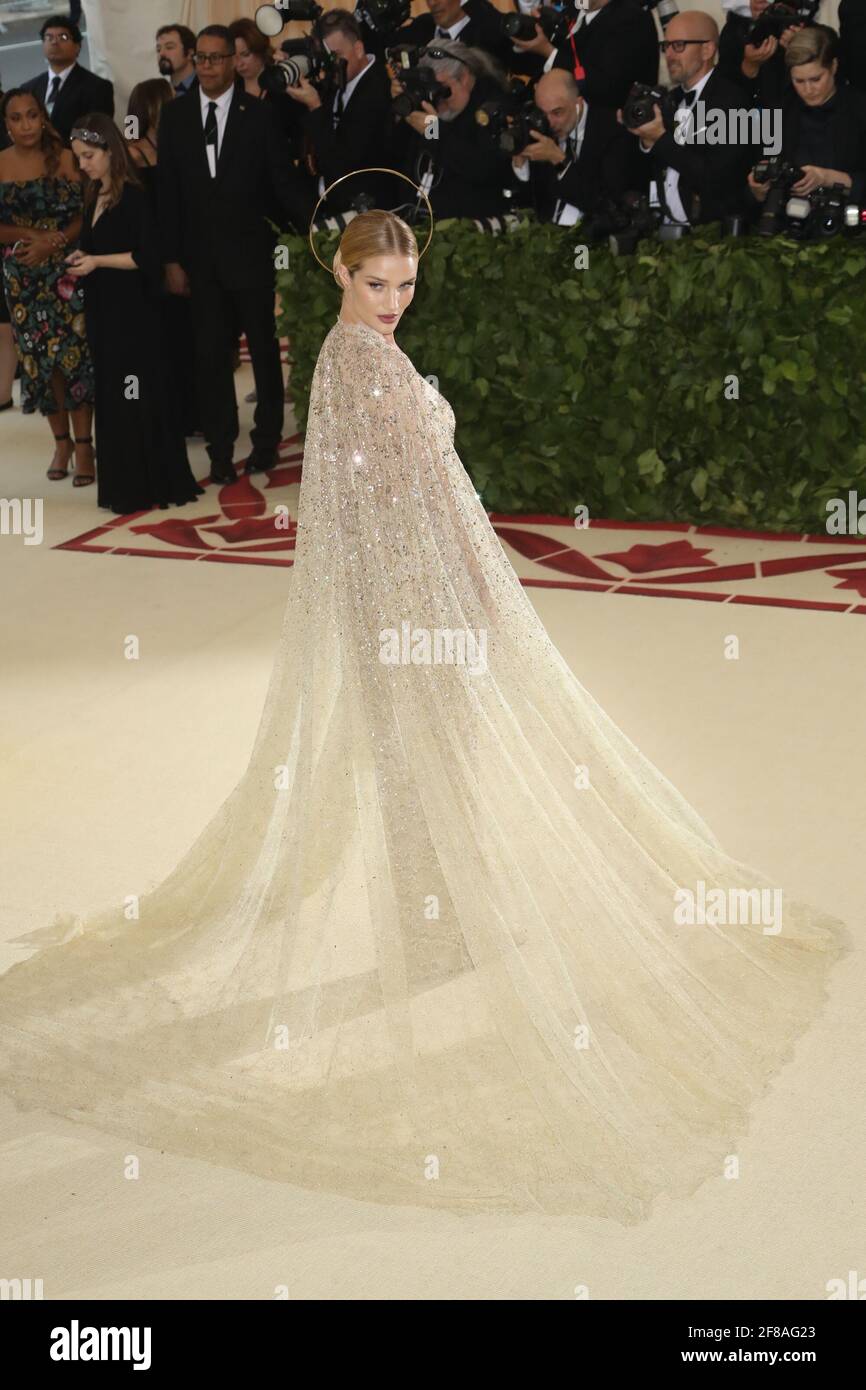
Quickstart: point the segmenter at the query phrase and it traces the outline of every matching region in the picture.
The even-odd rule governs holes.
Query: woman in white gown
[[[143,1144],[370,1201],[449,1208],[595,1214],[629,1224],[646,1216],[658,1192],[684,1196],[715,1175],[748,1127],[748,1113],[825,1001],[828,968],[850,945],[844,924],[806,904],[783,900],[781,919],[736,920],[746,894],[778,902],[768,878],[726,855],[700,815],[609,719],[554,648],[503,552],[453,445],[454,413],[394,342],[393,330],[413,295],[419,253],[411,228],[388,211],[358,215],[344,232],[333,268],[344,294],[340,315],[323,342],[312,384],[299,507],[296,556],[276,661],[247,771],[169,878],[141,898],[139,920],[127,921],[122,905],[84,921],[67,917],[22,940],[41,949],[0,978],[1,1088],[23,1107],[44,1107]],[[691,926],[681,905],[704,887],[713,908]]]

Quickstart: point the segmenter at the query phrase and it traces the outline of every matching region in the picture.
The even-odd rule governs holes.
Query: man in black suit
[[[720,33],[714,20],[702,11],[681,12],[668,23],[663,43],[671,82],[679,85],[673,94],[679,97],[673,129],[665,121],[657,104],[653,120],[633,129],[648,163],[651,179],[656,183],[665,223],[683,226],[722,219],[747,207],[747,173],[759,156],[757,146],[740,138],[746,121],[734,119],[731,113],[744,113],[750,108],[743,89],[723,77],[715,67]],[[714,133],[723,126],[723,143],[701,143],[698,137],[709,129],[709,113],[722,113],[723,121],[713,120]],[[696,128],[695,117],[701,117],[705,123]]]
[[[173,294],[191,294],[200,411],[215,482],[234,482],[233,449],[240,429],[231,363],[238,326],[246,334],[258,393],[251,453],[246,462],[246,472],[266,471],[275,465],[283,424],[284,394],[274,311],[274,234],[266,218],[305,234],[312,209],[299,175],[291,168],[276,125],[263,103],[247,97],[243,83],[234,77],[234,49],[225,26],[213,25],[201,30],[196,39],[197,86],[184,98],[167,103],[161,114],[158,171],[160,233],[167,286]]]
[[[654,19],[638,0],[589,0],[589,8],[581,11],[570,27],[566,39],[555,48],[538,27],[536,38],[528,41],[514,40],[515,47],[536,58],[545,73],[555,67],[564,68],[581,81],[582,93],[589,102],[615,109],[620,108],[634,82],[652,85],[657,81],[659,68],[658,35]]]
[[[40,33],[49,70],[23,84],[24,90],[33,92],[45,105],[52,124],[67,144],[70,131],[82,116],[94,111],[102,112],[112,118],[114,114],[113,84],[79,65],[77,61],[81,46],[81,33],[77,25],[63,16],[54,15],[44,21]]]
[[[539,79],[534,91],[535,103],[546,116],[553,131],[553,137],[534,132],[530,145],[512,160],[516,178],[527,184],[538,219],[569,226],[592,214],[602,199],[618,200],[636,184],[633,175],[633,143],[611,109],[588,104],[582,96],[573,75],[561,69],[555,69]]]
[[[330,184],[352,171],[383,165],[382,151],[389,137],[392,120],[389,80],[383,62],[372,53],[365,52],[361,29],[355,18],[344,9],[326,12],[317,25],[315,31],[334,55],[345,62],[345,85],[323,95],[305,78],[287,89],[287,94],[303,108],[303,132],[319,173],[315,188],[316,201]],[[380,176],[366,174],[347,181],[329,196],[324,213],[345,211],[359,193],[368,193],[378,205],[387,196]]]
[[[437,99],[435,107],[424,100],[421,111],[414,110],[405,116],[400,128],[408,137],[399,151],[399,167],[427,191],[435,219],[498,217],[511,210],[511,187],[513,180],[510,156],[502,152],[475,115],[484,104],[495,101],[507,111],[514,107],[501,70],[488,52],[463,45],[458,41],[442,39],[434,42],[435,55],[428,60],[438,82],[448,91]]]
[[[487,51],[507,69],[511,53],[510,42],[505,35],[502,26],[502,15],[489,0],[427,0],[428,13],[417,15],[399,28],[381,34],[372,32],[366,24],[361,25],[365,46],[369,51],[383,54],[386,47],[408,44],[423,47],[439,38],[452,40]]]

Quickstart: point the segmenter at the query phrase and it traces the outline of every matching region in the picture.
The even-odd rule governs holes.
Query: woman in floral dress
[[[0,153],[0,233],[5,291],[18,355],[22,365],[22,412],[40,412],[48,418],[55,440],[55,452],[47,476],[53,480],[66,477],[74,444],[74,487],[93,482],[95,475],[91,429],[93,392],[93,372],[86,336],[81,285],[69,273],[64,258],[77,239],[81,228],[82,180],[74,159],[52,127],[42,102],[32,93],[15,88],[4,96],[0,111],[11,145]],[[70,418],[75,438],[70,437]]]

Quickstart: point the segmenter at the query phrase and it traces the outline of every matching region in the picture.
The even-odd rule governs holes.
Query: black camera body
[[[508,38],[530,41],[536,37],[536,23],[540,26],[548,41],[556,47],[565,42],[571,24],[577,16],[578,12],[574,5],[567,3],[560,8],[555,8],[550,5],[542,5],[537,19],[530,15],[516,14],[503,15],[501,21],[503,31]]]
[[[849,204],[849,192],[844,185],[837,184],[830,187],[821,187],[804,196],[790,198],[785,206],[786,234],[801,240],[830,238],[846,229],[846,210]]]
[[[674,127],[674,114],[678,104],[669,89],[661,86],[653,87],[635,82],[630,90],[623,105],[623,122],[627,129],[633,130],[654,120],[654,108],[657,104],[662,114],[666,130],[672,131]]]
[[[475,113],[476,122],[483,128],[501,151],[512,156],[520,154],[530,143],[533,132],[552,137],[553,133],[546,114],[530,101],[515,111],[508,102],[490,101],[482,104]]]
[[[590,217],[581,224],[580,234],[587,242],[607,240],[610,250],[616,255],[633,254],[641,240],[658,234],[661,224],[661,209],[650,206],[647,196],[636,192],[627,194],[619,200],[608,197],[601,200]]]
[[[375,33],[388,33],[398,28],[409,18],[411,11],[411,0],[362,0],[355,8],[355,16],[365,23]]]
[[[438,101],[450,95],[451,89],[448,85],[439,81],[432,66],[424,60],[426,49],[417,45],[403,44],[387,48],[385,52],[386,65],[390,76],[399,80],[405,90],[392,100],[392,113],[396,119],[403,119],[415,111],[422,111],[424,101],[435,107]]]
[[[820,0],[774,0],[751,26],[747,33],[746,43],[757,47],[771,37],[780,38],[787,28],[795,24],[809,24],[813,22],[820,5]]]

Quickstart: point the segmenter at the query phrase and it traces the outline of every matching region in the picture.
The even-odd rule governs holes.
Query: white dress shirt
[[[364,67],[346,85],[343,92],[343,99],[342,110],[344,114],[351,96],[360,80],[375,60],[375,54],[365,54],[367,61]],[[320,197],[324,195],[326,186],[324,178],[320,176],[318,186],[318,193]],[[336,112],[332,123],[336,126]]]
[[[556,169],[556,179],[561,179],[571,163],[579,158],[585,137],[588,113],[588,103],[584,100],[581,114],[570,134],[558,139],[559,148],[570,157]],[[552,219],[555,224],[566,226],[574,225],[584,214],[574,205],[558,198]],[[530,179],[530,166],[528,161],[520,167],[513,167],[517,178],[525,182]]]
[[[66,80],[78,63],[74,62],[57,74],[49,68],[48,79],[48,86],[46,90],[46,109],[50,117],[57,99],[58,99]],[[55,96],[51,96],[53,83],[55,78],[60,78],[60,84],[55,90]]]
[[[207,145],[206,150],[212,178],[216,176],[216,172],[218,156],[223,144],[225,127],[229,109],[234,93],[234,85],[231,85],[219,98],[210,98],[199,88],[202,122],[203,128],[206,123],[209,105],[212,99],[216,103],[217,139],[217,147],[215,151],[213,145]]]
[[[586,27],[601,13],[601,9],[590,11],[582,11],[573,23],[568,32],[568,37],[578,34],[582,28]],[[554,64],[556,57],[556,48],[552,53],[548,55],[544,65],[543,72],[547,72],[551,70]]]
[[[679,192],[680,175],[678,170],[668,167],[665,174],[664,189],[666,208],[663,218],[664,223],[689,223]],[[687,90],[695,93],[694,103],[689,111],[687,119],[677,126],[677,143],[690,144],[694,127],[694,117],[695,107],[707,82],[716,69],[711,69],[694,87]],[[676,111],[686,110],[686,102],[681,100]],[[640,145],[641,152],[650,153],[644,147]]]

